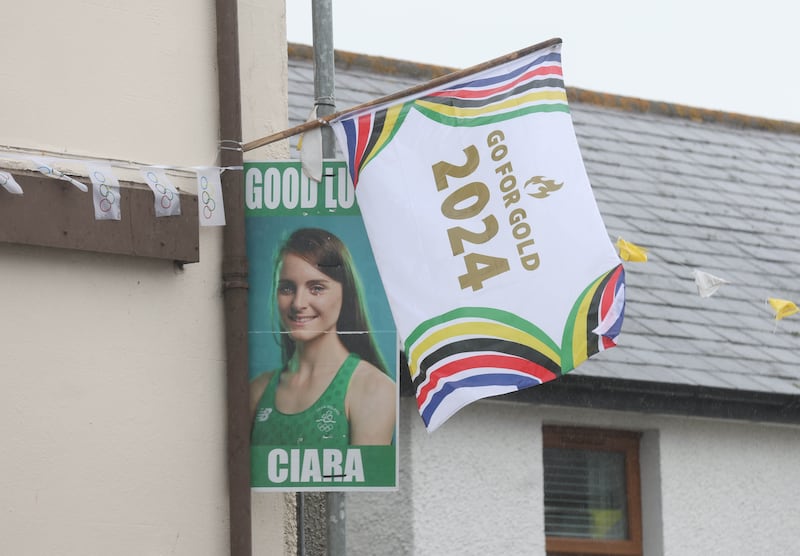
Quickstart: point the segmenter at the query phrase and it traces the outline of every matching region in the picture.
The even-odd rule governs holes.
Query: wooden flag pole
[[[403,98],[470,75],[509,61],[522,57],[532,52],[558,44],[563,41],[559,38],[553,38],[480,64],[461,70],[456,71],[401,91],[358,105],[354,107],[312,120],[296,126],[244,144],[242,151],[246,152],[307,131],[326,125],[331,121],[345,114],[362,110]]]

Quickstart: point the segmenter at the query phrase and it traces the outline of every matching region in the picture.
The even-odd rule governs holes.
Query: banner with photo
[[[251,393],[251,485],[254,490],[307,491],[387,490],[397,488],[397,439],[399,350],[396,330],[344,161],[324,161],[322,181],[313,181],[302,172],[299,160],[245,163],[245,203],[249,283],[249,350]]]

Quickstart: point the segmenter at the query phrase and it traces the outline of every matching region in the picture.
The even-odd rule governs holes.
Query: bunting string
[[[197,184],[199,222],[201,226],[225,226],[221,179],[222,172],[229,170],[242,170],[243,166],[194,166],[188,167],[146,164],[129,160],[104,158],[87,155],[75,157],[53,151],[29,149],[0,144],[0,187],[12,195],[24,195],[23,189],[13,176],[11,170],[34,170],[53,178],[69,182],[82,192],[88,192],[88,186],[79,179],[86,177],[92,185],[92,196],[96,220],[121,220],[119,180],[114,169],[138,171],[143,180],[153,192],[156,217],[166,217],[180,214],[180,199],[177,187],[173,185],[169,177],[194,178]],[[657,256],[657,260],[684,267],[689,271],[701,298],[711,298],[724,286],[732,283],[728,280],[693,267]],[[619,237],[615,245],[621,260],[630,263],[646,263],[654,258],[650,250]],[[764,306],[773,311],[776,329],[780,320],[800,313],[800,309],[794,301],[774,296],[764,299]],[[219,149],[244,151],[242,141],[220,140]],[[83,167],[86,173],[79,175],[74,173],[75,167]],[[59,168],[68,166],[68,172]]]
[[[9,171],[16,170],[35,170],[46,176],[69,182],[82,192],[88,192],[88,187],[82,180],[86,177],[92,186],[92,198],[96,220],[121,220],[121,200],[118,170],[137,171],[153,192],[155,217],[166,217],[180,214],[180,199],[178,188],[173,184],[169,176],[196,179],[198,200],[198,218],[201,226],[225,226],[221,173],[227,170],[242,170],[243,166],[198,166],[186,167],[167,165],[153,165],[122,159],[104,158],[88,155],[78,157],[52,151],[0,145],[0,168],[0,186],[11,194],[24,195],[24,191]],[[219,149],[243,151],[242,142],[233,140],[220,140]]]
[[[731,284],[732,282],[699,269],[690,267],[682,263],[667,260],[661,257],[656,258],[666,263],[680,266],[690,270],[699,295],[704,298],[712,297],[723,285]],[[620,258],[624,261],[634,263],[645,263],[652,259],[650,250],[619,237],[616,244]],[[800,313],[800,308],[793,301],[770,296],[764,300],[765,306],[773,311],[775,322],[773,333],[777,330],[778,321],[790,316]]]

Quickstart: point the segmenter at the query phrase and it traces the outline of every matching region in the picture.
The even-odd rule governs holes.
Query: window
[[[544,492],[546,545],[548,556],[600,554],[634,556],[642,554],[640,483],[639,472],[639,433],[601,429],[553,426],[544,426],[543,430]]]

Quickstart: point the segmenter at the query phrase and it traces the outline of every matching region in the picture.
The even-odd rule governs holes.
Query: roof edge
[[[698,386],[692,385],[596,377],[585,375],[567,374],[557,379],[536,386],[490,398],[497,401],[546,406],[572,407],[587,409],[619,411],[655,415],[668,415],[723,419],[748,422],[764,422],[795,425],[800,425],[800,395],[780,394]],[[415,391],[411,380],[405,353],[400,351],[400,397],[415,397]]]
[[[650,414],[673,415],[755,422],[764,422],[800,425],[800,396],[719,388],[594,377],[583,375],[565,375],[558,380],[502,396],[498,399],[541,405],[548,405],[610,410]]]
[[[699,122],[720,123],[736,127],[796,134],[800,134],[800,123],[695,107],[685,105],[618,95],[571,87],[567,87],[568,101],[637,113],[662,115]],[[422,82],[446,75],[460,69],[455,68],[407,61],[385,57],[368,55],[339,50],[335,50],[335,66],[345,69],[356,68],[387,75],[402,75],[418,78]],[[295,43],[288,43],[288,58],[313,60],[313,46]]]

